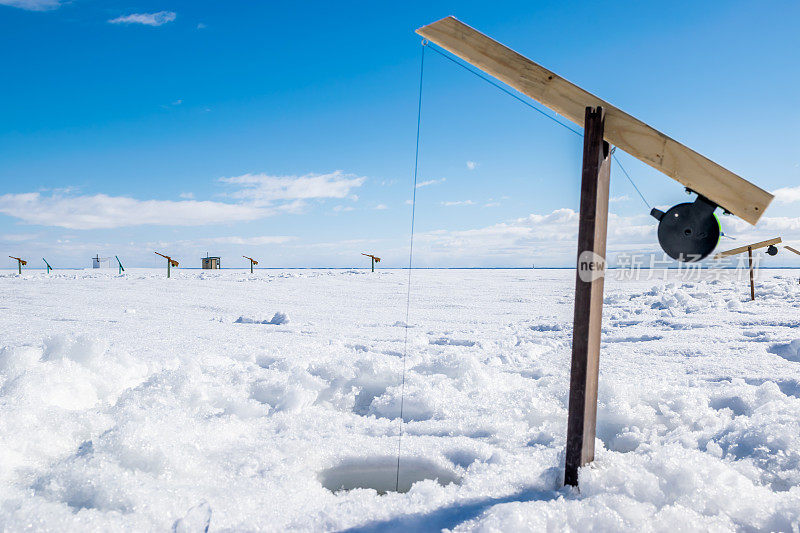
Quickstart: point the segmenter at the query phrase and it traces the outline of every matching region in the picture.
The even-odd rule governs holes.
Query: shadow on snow
[[[511,495],[503,497],[487,498],[457,503],[428,512],[396,517],[388,520],[374,522],[344,530],[343,533],[372,533],[398,531],[440,531],[445,528],[451,529],[462,523],[477,517],[490,508],[496,505],[507,503],[538,501],[551,501],[563,496],[563,492],[551,490],[528,489]]]

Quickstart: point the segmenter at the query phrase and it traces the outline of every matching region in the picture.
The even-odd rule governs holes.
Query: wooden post
[[[754,283],[753,261],[752,252],[752,247],[748,247],[749,272],[750,279],[751,297],[751,301],[755,300]]]
[[[168,259],[167,277],[170,278],[170,271],[171,261]]]
[[[374,274],[374,267],[375,261],[373,256],[371,259],[371,270]]]
[[[250,264],[250,271],[252,275],[254,272],[254,265],[259,263],[258,262],[258,261],[250,257],[246,256],[241,256],[249,260]]]
[[[748,253],[751,296],[751,301],[755,300],[753,260],[752,253],[754,249],[767,248],[769,254],[769,249],[782,242],[781,236],[775,238],[746,245],[733,249],[721,252],[715,255],[713,259],[718,259],[746,252]],[[792,248],[787,246],[786,248],[793,250]]]
[[[581,189],[573,337],[564,484],[578,486],[578,468],[594,460],[594,445],[596,426],[597,398],[601,328],[610,178],[610,146],[604,139],[604,110],[600,107],[587,107],[585,111],[583,164]]]

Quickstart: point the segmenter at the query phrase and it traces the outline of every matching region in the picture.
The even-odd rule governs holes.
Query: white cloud
[[[81,196],[51,192],[48,197],[38,192],[0,195],[0,213],[15,217],[28,224],[64,227],[72,229],[90,229],[123,227],[144,225],[195,226],[249,221],[284,213],[302,213],[307,206],[306,199],[347,198],[356,202],[357,196],[350,194],[351,190],[363,184],[366,179],[336,172],[322,175],[311,174],[299,177],[274,177],[263,174],[249,174],[219,180],[239,188],[226,196],[240,200],[236,202],[199,201],[189,192],[180,193],[181,201],[141,200],[128,197],[114,197],[103,194]]]
[[[774,192],[776,202],[785,204],[792,203],[800,202],[800,185],[795,187],[786,187],[778,189]]]
[[[333,209],[334,212],[347,212],[352,211],[355,209],[351,206],[336,205]]]
[[[465,200],[461,201],[447,201],[441,202],[441,205],[446,206],[457,206],[474,205],[475,203],[474,201],[470,200]]]
[[[275,210],[252,205],[190,200],[178,201],[142,200],[126,197],[114,197],[101,194],[90,196],[43,196],[39,193],[25,193],[0,195],[0,213],[17,218],[28,224],[61,227],[72,229],[92,229],[147,225],[197,226],[254,220],[275,214]]]
[[[424,234],[419,237],[419,241],[432,241],[449,247],[463,245],[473,246],[480,242],[480,246],[499,245],[505,247],[518,243],[521,239],[527,242],[538,240],[542,242],[561,241],[574,241],[577,235],[578,215],[574,210],[564,208],[556,210],[546,215],[532,214],[526,217],[477,229],[452,231],[440,230]]]
[[[419,242],[419,256],[423,263],[435,265],[448,264],[452,265],[483,264],[495,266],[505,264],[531,264],[567,265],[574,261],[578,227],[578,213],[571,209],[563,208],[544,215],[537,214],[481,228],[455,231],[439,230],[418,235],[415,242]],[[621,217],[612,213],[609,217],[608,242],[610,251],[615,252],[630,250],[657,250],[656,225],[646,214],[633,217]]]
[[[176,19],[176,13],[168,11],[159,11],[161,12],[149,13],[139,13],[122,16],[110,20],[107,22],[114,24],[140,24],[150,26],[160,26],[173,21]]]
[[[0,5],[4,5],[32,11],[44,11],[58,8],[61,4],[61,0],[0,0]]]
[[[343,198],[350,196],[351,190],[361,186],[367,178],[342,173],[340,170],[329,174],[309,174],[302,176],[272,176],[264,174],[247,174],[240,176],[219,178],[222,183],[240,186],[240,190],[228,194],[231,198],[246,199],[252,201],[258,205],[268,205],[280,200],[303,200],[310,199]]]
[[[388,206],[384,204],[379,204],[372,208],[375,210],[384,210],[388,209]]]
[[[203,29],[207,28],[207,25],[203,23],[198,23],[196,27],[199,31],[199,29]]]
[[[630,197],[627,195],[620,195],[622,196],[618,196],[612,197],[608,200],[612,203],[622,202],[630,200]]]
[[[435,179],[422,182],[417,184],[415,188],[420,188],[440,183],[446,181],[446,178],[442,178],[440,179]]]
[[[564,208],[545,214],[537,214],[480,228],[464,230],[438,230],[418,234],[415,238],[415,255],[421,265],[482,265],[489,266],[530,264],[556,266],[574,265],[579,216],[575,210]],[[622,216],[610,212],[608,231],[608,255],[610,264],[615,264],[618,253],[655,253],[658,258],[662,253],[656,234],[657,222],[646,214]],[[800,241],[800,217],[762,217],[756,228],[735,217],[720,217],[725,233],[736,239],[720,243],[719,251],[730,248],[779,236],[786,242]]]
[[[39,236],[36,234],[5,234],[0,236],[0,241],[9,242],[23,242],[33,240]]]
[[[250,237],[228,236],[209,239],[206,242],[221,244],[225,244],[244,245],[255,246],[271,244],[282,244],[294,240],[296,237],[286,236],[262,236]]]
[[[373,244],[381,241],[372,239],[348,239],[346,240],[321,242],[305,244],[304,248],[333,248],[339,251],[344,250],[347,246],[351,249],[345,253],[353,252],[357,249],[361,249],[366,244]]]
[[[306,202],[299,200],[295,200],[288,203],[281,204],[274,207],[277,212],[295,214],[299,214],[303,213],[307,206]]]
[[[479,164],[473,161],[467,161],[466,164],[466,168],[467,166],[468,170],[474,170],[478,165]]]
[[[720,217],[725,233],[733,237],[746,243],[780,236],[786,239],[792,239],[800,237],[800,217],[770,217],[762,216],[759,220],[757,226],[753,226],[746,222],[738,218],[730,216]]]

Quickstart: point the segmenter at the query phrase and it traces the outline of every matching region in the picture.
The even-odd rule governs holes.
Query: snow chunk
[[[276,312],[270,320],[259,320],[241,316],[234,323],[251,324],[262,324],[281,325],[285,324],[289,322],[288,318],[286,314],[281,312]]]
[[[422,421],[432,419],[437,411],[438,396],[432,390],[412,385],[407,383],[404,399],[402,399],[403,411],[403,418],[404,422],[415,421]],[[400,417],[401,395],[402,387],[393,387],[386,392],[373,400],[370,406],[369,412],[379,417],[394,419]]]
[[[42,354],[41,350],[30,346],[11,347],[7,346],[0,349],[0,375],[7,377],[14,377],[22,373],[28,368],[34,365],[40,359]]]
[[[797,339],[785,344],[775,344],[768,349],[769,352],[780,356],[789,361],[800,362],[800,339]]]

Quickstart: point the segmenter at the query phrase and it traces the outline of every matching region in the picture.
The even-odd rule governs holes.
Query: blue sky
[[[0,118],[0,247],[8,255],[47,259],[53,266],[84,267],[95,253],[120,256],[131,266],[154,266],[153,249],[174,255],[184,266],[198,266],[201,254],[222,255],[224,267],[246,266],[243,253],[274,267],[362,265],[360,251],[382,255],[385,266],[402,266],[407,259],[421,38],[413,29],[451,14],[675,138],[778,196],[756,229],[729,216],[722,219],[731,244],[780,235],[788,242],[800,243],[800,112],[795,104],[800,75],[799,3],[795,1],[671,3],[629,2],[482,2],[228,2],[0,0],[0,47],[4,50]],[[574,261],[581,139],[430,51],[426,56],[419,179],[415,265],[428,266],[568,266]],[[609,254],[657,250],[654,219],[617,167],[613,169]],[[680,185],[623,153],[619,156],[651,204],[665,206],[688,200]],[[791,265],[798,261],[782,253],[771,263]]]

